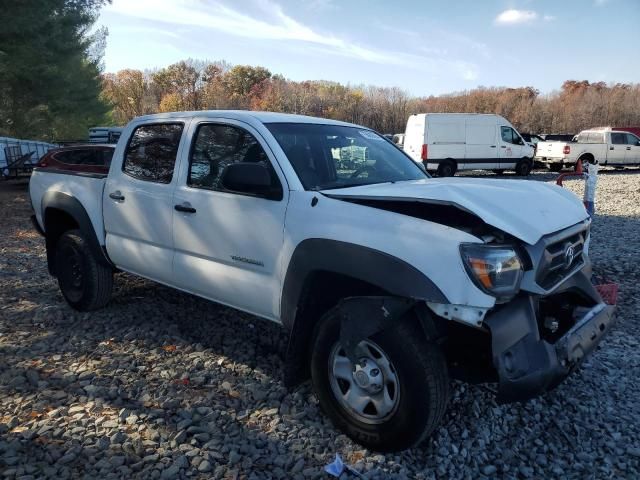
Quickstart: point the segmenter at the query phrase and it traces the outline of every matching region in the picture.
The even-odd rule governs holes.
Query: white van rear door
[[[425,115],[411,115],[408,119],[405,134],[403,150],[416,162],[421,163],[422,161],[421,155],[422,151],[422,145],[426,142],[425,137]]]
[[[472,119],[468,119],[466,126],[466,143],[464,169],[498,169],[499,167],[497,134],[498,135],[495,121],[491,123],[482,119],[483,121]]]

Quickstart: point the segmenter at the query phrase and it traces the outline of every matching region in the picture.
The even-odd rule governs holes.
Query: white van
[[[527,144],[513,126],[500,115],[491,114],[428,113],[411,115],[408,120],[405,134],[404,151],[417,162],[424,164],[428,171],[436,171],[439,176],[453,176],[457,170],[489,169],[499,173],[505,170],[515,170],[517,175],[527,176],[533,166],[534,148]]]

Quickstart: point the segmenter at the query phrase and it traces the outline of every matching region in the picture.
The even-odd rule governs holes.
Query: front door
[[[608,148],[607,157],[607,165],[623,165],[625,162],[627,142],[626,135],[624,132],[611,132],[611,142]]]
[[[635,135],[630,133],[626,133],[625,136],[626,140],[625,159],[625,164],[635,165],[640,163],[640,144],[639,146],[640,139]]]
[[[522,148],[523,142],[514,129],[508,126],[500,126],[500,147],[498,152],[500,157],[500,169],[514,169],[518,160],[522,157]]]
[[[103,210],[106,235],[106,246],[111,259],[119,268],[163,283],[172,284],[173,235],[172,230],[173,205],[172,201],[176,180],[174,173],[177,155],[183,141],[184,123],[166,123],[143,124],[135,128],[123,156],[123,165],[113,165],[104,189]]]
[[[280,283],[277,267],[284,240],[284,224],[288,195],[288,189],[273,154],[259,134],[249,126],[241,122],[226,120],[223,121],[192,123],[192,142],[188,162],[184,162],[174,200],[176,211],[173,216],[175,253],[174,262],[175,281],[179,286],[198,295],[272,319],[279,318]],[[277,200],[225,190],[220,180],[226,166],[238,162],[261,162],[270,167],[274,187],[280,186],[282,197]]]

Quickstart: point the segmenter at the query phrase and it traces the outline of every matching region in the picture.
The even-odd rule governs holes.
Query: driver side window
[[[516,132],[510,127],[503,126],[501,129],[501,137],[504,142],[512,144],[521,144],[520,138]]]
[[[189,172],[187,183],[190,187],[222,191],[227,191],[220,183],[221,176],[228,165],[238,163],[262,163],[270,169],[273,185],[279,185],[279,181],[273,169],[263,148],[253,135],[241,128],[229,125],[219,124],[203,124],[198,127],[190,154]]]

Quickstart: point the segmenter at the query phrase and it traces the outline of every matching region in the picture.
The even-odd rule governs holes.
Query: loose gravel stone
[[[81,314],[68,307],[47,271],[44,241],[29,225],[30,207],[25,183],[0,182],[0,478],[182,478],[253,479],[326,478],[322,468],[339,455],[368,479],[503,478],[640,478],[640,323],[636,321],[640,305],[640,171],[615,172],[604,170],[599,179],[590,249],[596,274],[619,283],[618,323],[599,349],[565,382],[549,394],[523,404],[496,405],[494,395],[485,387],[454,383],[448,412],[442,425],[420,447],[387,456],[365,450],[334,428],[320,410],[308,382],[288,392],[282,383],[283,359],[288,337],[279,326],[127,274],[116,274],[113,298],[104,310]],[[533,173],[531,181],[554,181],[556,174]],[[581,195],[582,182],[570,179],[565,187]]]

